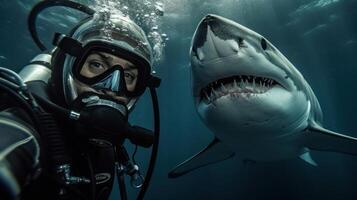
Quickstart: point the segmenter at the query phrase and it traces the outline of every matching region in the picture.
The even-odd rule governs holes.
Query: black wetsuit
[[[40,132],[36,130],[35,122],[31,119],[30,115],[13,102],[11,96],[6,94],[0,90],[0,155],[5,155],[4,151],[7,151],[5,157],[0,160],[0,164],[5,164],[15,177],[21,188],[21,199],[30,200],[37,199],[87,199],[104,200],[108,199],[113,185],[115,165],[114,152],[111,143],[82,135],[77,134],[78,127],[68,120],[59,115],[52,113],[44,107],[46,112],[50,114],[53,118],[58,131],[63,135],[65,147],[60,147],[66,151],[66,162],[71,164],[71,175],[88,178],[92,183],[86,183],[70,185],[64,185],[54,174],[53,163],[58,158],[53,158],[52,152],[49,152],[48,141]],[[48,91],[48,87],[42,82],[27,83],[30,90],[34,93],[43,97],[51,100],[53,95]],[[16,133],[16,128],[9,128],[9,122],[11,126],[21,126],[33,135],[35,140],[25,140],[30,135],[21,133]],[[33,165],[40,151],[40,162],[34,169]],[[15,145],[16,148],[7,148]],[[21,143],[24,140],[23,145],[16,145]],[[0,195],[2,191],[0,182]],[[57,194],[62,193],[62,195]]]

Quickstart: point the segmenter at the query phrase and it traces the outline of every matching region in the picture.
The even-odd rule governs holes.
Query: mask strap
[[[161,83],[161,79],[155,76],[151,75],[150,74],[147,82],[147,87],[152,88],[157,88],[159,87]]]
[[[54,45],[58,47],[65,52],[71,55],[72,56],[78,57],[82,54],[83,50],[82,43],[72,38],[60,33],[55,33],[53,41],[53,45]]]
[[[95,12],[94,10],[85,5],[79,4],[79,3],[67,0],[58,0],[54,1],[41,1],[34,6],[31,11],[28,18],[28,23],[29,31],[31,35],[33,40],[36,44],[42,51],[47,50],[42,41],[39,39],[36,27],[36,21],[39,15],[42,11],[47,9],[47,8],[59,6],[70,8],[80,11],[89,15],[89,16],[93,16]]]

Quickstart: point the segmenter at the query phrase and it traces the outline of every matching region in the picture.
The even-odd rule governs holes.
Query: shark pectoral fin
[[[326,129],[316,124],[315,124],[308,126],[306,137],[307,135],[306,142],[305,146],[312,150],[325,151],[329,151],[342,153],[349,154],[357,156],[357,138],[337,133]]]
[[[227,147],[225,147],[216,137],[208,146],[198,153],[177,166],[168,174],[169,179],[170,178],[175,178],[181,176],[194,170],[214,163],[228,159],[234,156],[234,152],[230,151]]]
[[[310,152],[308,151],[300,155],[300,159],[304,160],[306,162],[311,165],[316,166],[317,166],[317,164],[313,159],[311,156]]]

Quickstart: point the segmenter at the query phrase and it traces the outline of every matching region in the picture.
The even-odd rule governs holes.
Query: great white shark
[[[215,138],[208,146],[173,169],[169,174],[170,178],[178,177],[200,167],[230,158],[236,155],[244,161],[262,162],[288,159],[299,157],[311,164],[316,165],[310,154],[310,150],[329,151],[357,155],[357,138],[327,130],[322,125],[322,111],[318,101],[311,87],[302,75],[286,57],[270,42],[263,36],[246,27],[226,18],[220,16],[209,14],[201,20],[194,34],[190,51],[193,94],[196,109],[204,124],[214,133]]]

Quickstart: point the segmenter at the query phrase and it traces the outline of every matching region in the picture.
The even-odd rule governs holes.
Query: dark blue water
[[[203,168],[178,179],[168,179],[167,174],[176,164],[204,147],[213,137],[212,133],[203,125],[195,111],[191,94],[189,59],[188,55],[191,37],[200,19],[207,13],[215,13],[234,20],[252,29],[268,38],[301,72],[313,88],[324,112],[324,126],[332,130],[357,137],[356,117],[357,109],[356,99],[357,55],[357,0],[206,0],[169,0],[163,1],[166,10],[162,22],[162,31],[168,34],[170,40],[166,43],[164,59],[157,64],[156,68],[163,81],[159,90],[162,130],[157,166],[146,199],[168,199],[172,200],[187,199],[341,199],[357,200],[357,157],[327,152],[313,152],[312,155],[320,166],[316,167],[310,166],[298,159],[276,162],[245,165],[238,159],[233,159]],[[39,52],[29,36],[26,24],[26,17],[35,0],[12,1],[0,0],[0,65],[18,70]],[[152,113],[148,94],[144,95],[131,117],[132,122],[152,128]],[[58,26],[58,22],[42,20],[40,26],[46,27],[40,32],[43,38],[49,42],[53,31],[67,32],[69,28]],[[150,151],[140,149],[137,159],[141,165],[146,165]],[[54,16],[58,20],[64,20],[65,25],[71,23],[68,19]],[[116,188],[111,199],[118,199],[118,192]],[[130,190],[130,198],[135,198],[135,190]]]

